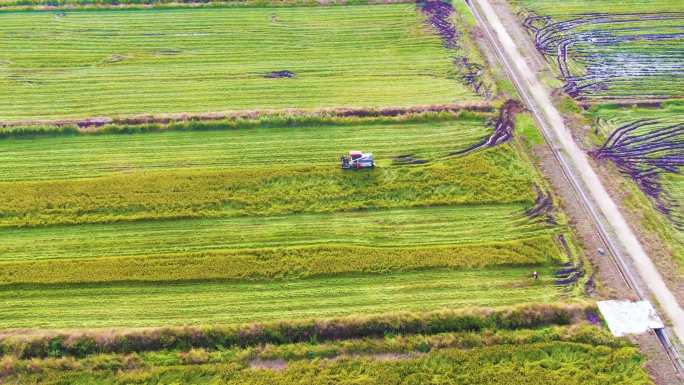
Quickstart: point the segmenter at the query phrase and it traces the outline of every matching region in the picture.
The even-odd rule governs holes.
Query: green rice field
[[[446,121],[434,121],[429,117],[420,118],[413,122],[391,121],[378,121],[374,119],[359,119],[343,125],[323,124],[307,127],[289,127],[285,125],[247,129],[220,129],[207,132],[184,131],[153,132],[148,134],[118,135],[92,135],[43,137],[38,140],[23,137],[0,140],[0,181],[85,178],[115,174],[172,169],[188,169],[223,170],[257,168],[276,170],[283,168],[322,166],[335,169],[339,156],[349,149],[371,147],[381,163],[390,164],[394,156],[409,153],[420,159],[433,159],[447,156],[450,152],[463,149],[487,135],[491,130],[484,124],[487,116],[471,119],[450,119]],[[44,167],[50,161],[50,167]]]
[[[604,291],[558,199],[527,150],[542,141],[530,115],[519,111],[503,80],[495,77],[479,44],[483,38],[465,2],[369,4],[366,0],[330,4],[309,0],[179,3],[163,0],[0,0],[0,384],[353,384],[357,385],[480,384],[652,384],[638,349],[627,339],[613,337],[603,325],[594,300]],[[352,150],[373,153],[375,162],[372,169],[342,170],[339,157]]]
[[[541,15],[574,15],[585,14],[590,12],[603,13],[650,13],[654,11],[665,12],[682,12],[682,4],[676,0],[567,0],[560,2],[552,0],[510,0],[513,4],[531,9]]]
[[[453,66],[438,37],[426,26],[412,3],[380,6],[184,9],[70,11],[40,12],[0,12],[0,119],[4,121],[121,116],[183,112],[208,112],[246,109],[397,106],[437,104],[477,100],[477,96],[455,78]],[[268,73],[288,70],[296,75],[292,78],[265,78]]]
[[[534,189],[540,182],[528,159],[510,144],[455,157],[448,154],[484,137],[490,129],[482,118],[427,117],[405,122],[374,122],[371,117],[340,126],[241,128],[207,131],[173,131],[2,138],[2,145],[15,153],[7,158],[2,186],[12,198],[1,205],[0,292],[8,299],[3,328],[38,327],[152,326],[213,323],[298,318],[381,312],[394,308],[420,311],[446,307],[498,306],[529,302],[554,302],[570,293],[553,285],[553,265],[575,258],[557,239],[568,231],[565,225],[523,214],[535,203]],[[378,168],[369,171],[353,172],[339,170],[335,158],[345,148],[363,143],[377,143]],[[429,162],[419,165],[398,165],[391,158],[406,152]],[[536,283],[527,277],[531,268],[542,271],[545,278]],[[157,316],[150,309],[175,297],[178,305],[160,307]],[[119,160],[128,162],[129,168],[108,167]],[[246,293],[262,293],[269,306]],[[306,157],[299,156],[295,148],[307,148]],[[52,155],[34,156],[47,147]],[[108,306],[96,309],[105,300]]]

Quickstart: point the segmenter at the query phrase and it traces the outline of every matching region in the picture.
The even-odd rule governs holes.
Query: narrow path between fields
[[[658,302],[673,325],[673,329],[680,341],[684,341],[684,311],[679,305],[675,297],[665,284],[662,277],[638,240],[590,164],[586,155],[580,148],[565,125],[562,117],[551,101],[549,93],[542,85],[535,73],[531,70],[488,0],[469,0],[477,5],[484,15],[484,20],[494,32],[497,41],[511,66],[510,71],[519,85],[526,90],[536,108],[535,113],[541,121],[548,123],[562,156],[570,163],[570,171],[579,179],[581,188],[600,210],[616,240],[630,257],[643,282]]]

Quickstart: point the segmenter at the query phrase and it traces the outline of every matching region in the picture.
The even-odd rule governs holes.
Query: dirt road
[[[680,341],[684,341],[684,312],[667,286],[659,272],[603,185],[601,181],[589,162],[587,156],[580,148],[565,125],[562,116],[552,103],[549,92],[542,84],[535,73],[530,68],[488,0],[469,0],[478,8],[482,23],[486,23],[512,76],[525,95],[530,108],[537,116],[553,145],[566,166],[568,172],[576,182],[590,209],[596,211],[600,216],[601,221],[600,226],[606,229],[608,237],[617,244],[622,254],[631,259],[631,264],[639,275],[640,281],[656,301],[671,323],[673,330]]]

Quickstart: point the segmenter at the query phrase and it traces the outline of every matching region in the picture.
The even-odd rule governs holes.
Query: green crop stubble
[[[417,311],[438,309],[445,307],[500,306],[527,303],[554,303],[560,299],[560,294],[554,286],[550,268],[540,268],[543,280],[536,282],[528,279],[529,268],[507,268],[463,271],[439,270],[384,275],[341,275],[301,280],[254,282],[233,282],[217,281],[166,283],[138,283],[71,285],[5,285],[0,292],[3,308],[0,314],[0,328],[22,327],[79,328],[122,326],[126,327],[224,323],[233,323],[310,318],[323,318],[354,314],[368,314],[404,310]]]
[[[361,119],[358,125],[344,126],[324,125],[308,127],[280,127],[202,131],[177,131],[126,135],[122,134],[43,137],[39,139],[0,139],[0,181],[84,178],[122,172],[150,170],[192,168],[215,169],[256,168],[276,169],[284,167],[322,165],[336,170],[339,156],[350,149],[372,150],[381,166],[390,165],[392,157],[402,154],[414,154],[415,158],[433,160],[465,147],[488,135],[491,130],[481,118],[440,121],[427,120],[407,123],[367,124]]]
[[[56,226],[28,229],[3,229],[0,254],[5,261],[57,258],[86,258],[112,256],[141,256],[216,251],[239,248],[280,247],[331,244],[384,247],[419,246],[478,243],[526,238],[554,231],[546,226],[529,220],[522,215],[523,205],[496,205],[489,206],[401,209],[335,214],[309,214],[263,217],[242,217],[218,219],[139,222],[100,225]]]
[[[138,10],[124,11],[69,11],[63,16],[48,12],[10,12],[0,14],[0,114],[6,120],[148,114],[171,112],[196,112],[293,107],[388,106],[447,103],[479,98],[453,78],[453,64],[437,36],[423,24],[423,17],[413,4],[389,5],[336,7]],[[295,72],[296,78],[266,79],[263,74],[283,70]]]

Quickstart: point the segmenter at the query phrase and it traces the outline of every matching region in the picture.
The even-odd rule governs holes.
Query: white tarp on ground
[[[598,307],[607,323],[612,334],[619,337],[628,334],[641,334],[646,332],[650,329],[656,329],[664,327],[663,323],[656,313],[651,303],[647,301],[641,301],[635,302],[610,300],[608,301],[602,301],[598,302]]]

